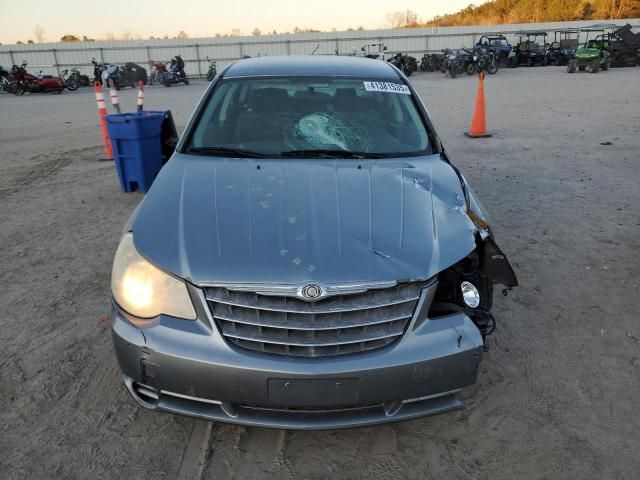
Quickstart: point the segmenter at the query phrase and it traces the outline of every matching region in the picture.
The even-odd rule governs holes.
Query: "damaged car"
[[[232,63],[216,77],[199,102],[172,156],[127,224],[114,259],[112,275],[113,345],[128,391],[143,408],[245,425],[300,429],[342,428],[397,421],[461,409],[457,392],[476,381],[486,337],[496,326],[491,310],[494,284],[513,287],[518,283],[510,263],[495,242],[484,211],[462,174],[450,161],[424,105],[403,73],[387,62],[351,57],[257,57]]]

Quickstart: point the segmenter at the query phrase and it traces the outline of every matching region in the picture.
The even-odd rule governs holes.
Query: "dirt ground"
[[[472,140],[461,135],[471,117],[476,85],[475,78],[448,79],[438,73],[415,75],[411,79],[425,101],[453,161],[461,168],[489,211],[498,241],[512,261],[522,285],[505,296],[496,291],[495,309],[499,330],[490,339],[477,385],[464,391],[466,410],[393,425],[345,431],[296,432],[213,425],[202,478],[382,479],[637,479],[639,474],[640,325],[636,303],[640,294],[640,194],[638,169],[640,140],[640,69],[617,69],[596,74],[567,74],[562,67],[503,70],[486,81],[490,139]],[[176,478],[194,423],[193,419],[142,411],[125,391],[112,349],[108,321],[110,304],[109,281],[111,262],[123,224],[143,195],[121,193],[112,163],[103,161],[95,102],[90,89],[54,95],[0,96],[0,473],[1,478],[126,478],[147,479]],[[187,87],[151,87],[145,92],[148,108],[171,108],[180,130],[207,84],[196,82]],[[135,91],[120,92],[123,107],[134,109]]]

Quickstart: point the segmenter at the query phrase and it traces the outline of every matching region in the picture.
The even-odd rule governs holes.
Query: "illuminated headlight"
[[[473,308],[477,308],[480,303],[480,295],[476,287],[470,282],[465,281],[461,283],[461,287],[462,297],[464,302],[468,307]]]
[[[193,320],[197,317],[184,281],[178,279],[162,271],[143,258],[134,247],[133,234],[130,232],[124,235],[117,249],[113,265],[111,286],[114,299],[122,309],[134,316],[142,318],[152,318],[162,314]]]

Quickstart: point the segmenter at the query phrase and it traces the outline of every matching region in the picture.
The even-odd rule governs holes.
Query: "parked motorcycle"
[[[468,75],[473,75],[477,73],[484,72],[491,74],[495,74],[498,69],[496,58],[494,52],[486,49],[481,46],[468,53],[469,58],[465,60],[465,70]]]
[[[416,58],[411,56],[405,55],[401,53],[398,53],[387,61],[396,67],[404,73],[407,77],[417,70],[417,62]]]
[[[149,76],[149,85],[153,85],[154,82],[159,83],[164,83],[164,77],[167,72],[167,68],[165,63],[151,60],[149,64],[151,72]]]
[[[435,54],[427,54],[425,53],[422,58],[420,64],[420,70],[424,72],[432,72],[438,70],[440,66],[442,60],[441,55]]]
[[[8,93],[13,93],[15,86],[15,82],[10,72],[1,66],[0,67],[0,89]]]
[[[102,74],[106,69],[106,65],[100,62],[99,62],[94,58],[92,58],[91,62],[93,65],[94,78],[94,82],[97,82],[102,83]]]
[[[448,73],[451,78],[456,78],[460,74],[464,73],[464,60],[465,56],[462,52],[458,50],[454,50],[446,49],[441,68],[442,73]]]
[[[184,62],[180,55],[176,55],[171,61],[170,65],[167,72],[164,77],[163,83],[166,87],[170,87],[172,85],[177,84],[182,82],[186,85],[190,84],[186,74],[184,70]]]
[[[94,66],[94,81],[102,84],[106,87],[112,85],[118,90],[119,90],[127,86],[134,86],[129,77],[128,73],[123,66],[116,64],[105,64],[97,62],[95,58],[92,58],[92,63]]]
[[[62,78],[58,76],[43,75],[42,72],[37,76],[30,74],[26,71],[27,62],[25,61],[19,66],[14,64],[11,73],[16,82],[13,93],[16,95],[22,95],[26,92],[35,93],[61,93],[65,88],[65,84]]]
[[[62,71],[60,76],[63,81],[66,88],[71,91],[74,91],[78,89],[80,85],[79,77],[80,73],[74,68],[70,70],[69,69],[65,69]]]
[[[214,60],[209,59],[208,55],[206,58],[209,62],[209,65],[206,77],[207,81],[211,81],[214,79],[217,74],[217,68],[216,61]]]

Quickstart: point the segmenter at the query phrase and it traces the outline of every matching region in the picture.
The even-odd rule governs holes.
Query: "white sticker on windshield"
[[[410,95],[411,93],[407,85],[402,84],[385,82],[365,81],[364,86],[366,91],[385,92],[406,94]]]

